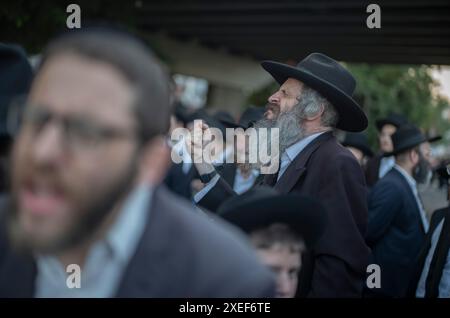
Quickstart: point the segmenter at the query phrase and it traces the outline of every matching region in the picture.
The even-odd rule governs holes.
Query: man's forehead
[[[281,88],[284,89],[301,90],[304,84],[300,81],[294,78],[289,78],[280,86],[280,90]]]
[[[53,57],[46,63],[37,75],[33,84],[30,94],[30,100],[35,103],[76,112],[84,110],[94,111],[95,109],[108,108],[109,112],[123,111],[130,104],[134,97],[133,91],[127,79],[117,70],[112,66],[107,63],[86,58],[73,54],[61,54],[61,55]]]
[[[423,149],[421,150],[427,151],[431,150],[431,146],[429,142],[425,142],[423,143],[419,146]]]

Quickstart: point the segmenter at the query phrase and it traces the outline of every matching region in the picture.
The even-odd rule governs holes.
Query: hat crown
[[[406,150],[414,147],[427,140],[418,127],[413,125],[409,124],[400,127],[392,136],[392,140],[393,144],[394,152],[401,150]]]
[[[323,54],[319,53],[312,53],[304,59],[298,63],[297,68],[310,73],[324,80],[340,89],[348,95],[352,96],[355,90],[356,82],[352,74],[336,61],[333,59]]]

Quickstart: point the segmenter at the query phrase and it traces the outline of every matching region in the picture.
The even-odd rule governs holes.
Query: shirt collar
[[[125,262],[129,261],[137,246],[142,234],[144,231],[151,203],[153,190],[149,185],[143,184],[134,189],[127,198],[119,215],[106,236],[105,241],[111,250],[115,258]]]
[[[322,131],[324,132],[319,132],[306,137],[300,140],[287,148],[285,151],[290,161],[293,161],[303,149],[315,139],[327,131]]]
[[[107,248],[109,257],[122,263],[129,261],[137,246],[142,234],[144,231],[152,195],[152,189],[147,185],[141,185],[134,189],[128,196],[121,211],[111,227],[108,231],[105,238],[93,244],[90,248],[86,265],[92,252],[95,248],[102,248],[102,246]],[[37,254],[36,257],[38,263],[43,270],[47,271],[63,270],[59,261],[54,255],[45,255]]]

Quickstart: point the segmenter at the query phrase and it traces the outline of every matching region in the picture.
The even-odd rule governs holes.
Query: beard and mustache
[[[431,166],[427,160],[425,158],[420,151],[418,152],[419,156],[419,161],[415,168],[413,170],[413,177],[418,183],[422,184],[427,185],[430,183],[432,176],[432,171]]]
[[[284,112],[274,112],[276,117],[272,119],[264,118],[256,122],[252,127],[256,129],[258,138],[258,145],[252,145],[258,147],[264,143],[269,155],[273,158],[282,154],[289,147],[305,137],[306,137],[306,132],[303,123],[304,118],[302,105],[296,104],[291,110]],[[271,137],[272,136],[271,129],[278,129],[278,142],[274,143]],[[250,166],[254,169],[260,169],[264,164],[259,161],[255,163],[250,163]],[[263,136],[268,138],[262,138],[260,129],[267,129],[267,135]],[[279,106],[273,105],[268,105],[267,108],[276,108]]]
[[[8,234],[12,244],[18,251],[29,253],[55,254],[75,247],[93,238],[106,219],[112,214],[118,202],[125,198],[132,188],[137,174],[137,165],[138,157],[136,153],[120,175],[116,180],[103,189],[94,189],[90,193],[90,197],[78,198],[76,200],[72,196],[72,202],[77,205],[74,209],[77,215],[71,219],[72,223],[61,233],[52,237],[52,239],[40,240],[30,236],[25,230],[21,222],[19,213],[17,189],[13,188],[12,195],[7,211],[6,218],[8,229]],[[54,175],[55,181],[62,185],[62,180],[58,179],[58,175]]]

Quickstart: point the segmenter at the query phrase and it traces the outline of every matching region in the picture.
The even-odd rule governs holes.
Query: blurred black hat
[[[7,120],[8,110],[12,102],[18,97],[27,94],[31,85],[33,74],[32,68],[28,60],[25,51],[20,46],[0,43],[0,139],[11,138],[7,130]]]
[[[219,208],[217,213],[224,219],[237,226],[247,233],[269,226],[275,223],[282,223],[286,224],[304,240],[307,248],[312,248],[323,234],[327,219],[327,215],[324,207],[317,201],[311,198],[294,194],[280,194],[273,189],[268,187],[256,187],[241,195],[233,197],[224,202]]]
[[[239,121],[239,126],[243,128],[244,129],[246,129],[253,126],[255,122],[256,122],[262,119],[264,115],[265,110],[264,107],[257,107],[251,106],[247,108],[246,108],[244,112],[242,114]]]
[[[398,128],[403,125],[408,124],[408,121],[406,117],[400,114],[396,113],[392,113],[387,116],[387,117],[380,119],[376,120],[376,126],[379,132],[380,131],[381,131],[384,125],[390,124]]]
[[[427,137],[422,133],[420,129],[412,124],[408,124],[400,127],[392,136],[393,148],[395,149],[389,153],[385,153],[384,156],[389,156],[396,155],[404,151],[408,150],[417,146],[424,142],[428,142],[432,143],[442,139],[442,136]]]
[[[358,149],[363,152],[365,156],[372,157],[373,153],[368,143],[367,136],[363,133],[346,133],[344,141],[342,143],[343,146],[348,147],[346,146],[352,147]]]
[[[232,115],[229,112],[225,111],[217,111],[213,116],[213,118],[217,120],[221,123],[227,128],[235,128],[239,127]]]
[[[193,122],[195,120],[202,120],[211,128],[216,128],[220,130],[222,134],[224,139],[226,138],[226,127],[219,121],[213,117],[208,114],[204,109],[201,109],[196,111],[189,116],[189,122]]]

